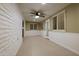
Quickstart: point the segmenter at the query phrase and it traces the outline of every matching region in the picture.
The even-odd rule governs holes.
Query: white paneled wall
[[[74,33],[62,32],[54,32],[50,31],[49,33],[49,37],[48,38],[52,41],[64,47],[65,48],[69,49],[70,50],[79,55],[79,33]]]
[[[47,31],[43,31],[41,32],[43,37],[46,38],[47,38],[52,41],[64,47],[65,48],[66,48],[75,53],[79,55],[79,33],[75,33],[63,32],[59,32],[49,31],[48,35],[49,33],[48,37],[46,37],[46,33],[45,32]]]
[[[2,56],[7,55],[16,55],[17,52],[22,42],[22,17],[16,4],[8,4],[4,3],[6,4],[0,4],[0,55],[4,55]]]

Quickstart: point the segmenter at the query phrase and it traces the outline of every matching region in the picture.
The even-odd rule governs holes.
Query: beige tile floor
[[[58,45],[55,43],[50,41],[50,40],[43,38],[39,36],[33,36],[29,37],[25,37],[24,40],[24,41],[20,49],[17,54],[17,56],[75,56],[78,55],[64,48],[59,45]]]

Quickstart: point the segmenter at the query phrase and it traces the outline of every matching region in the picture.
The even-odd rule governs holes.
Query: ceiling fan
[[[34,16],[36,17],[34,18],[45,17],[45,13],[41,10],[35,11],[37,10],[32,9],[30,13],[33,17]]]

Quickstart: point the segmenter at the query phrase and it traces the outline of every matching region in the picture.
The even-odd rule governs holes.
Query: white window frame
[[[29,25],[33,24],[33,30],[35,30],[34,28],[34,24],[37,24],[35,23],[30,23]],[[38,30],[38,23],[37,25],[37,29],[36,30]],[[31,30],[31,29],[30,28],[30,30]]]
[[[59,31],[60,33],[60,31],[65,32],[66,32],[66,19],[65,10],[64,10],[60,12],[52,17],[52,18],[57,17],[57,29],[55,30],[53,28],[53,31]],[[58,16],[63,13],[64,13],[64,29],[62,31],[61,29],[59,30],[58,27]],[[52,23],[52,25],[53,25],[53,24]]]

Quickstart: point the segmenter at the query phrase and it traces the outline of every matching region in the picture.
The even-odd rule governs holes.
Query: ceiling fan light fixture
[[[39,16],[35,16],[36,19],[40,17]]]
[[[37,14],[40,15],[40,13]]]

